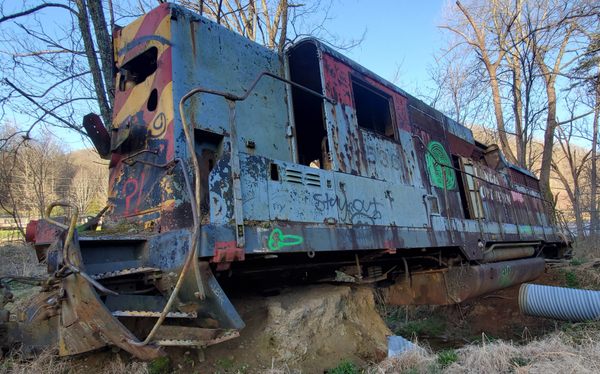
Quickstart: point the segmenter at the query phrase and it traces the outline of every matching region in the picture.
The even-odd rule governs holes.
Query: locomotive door
[[[485,218],[485,215],[482,201],[479,189],[479,185],[475,179],[475,172],[473,164],[471,160],[460,156],[460,166],[462,177],[462,182],[459,187],[464,188],[464,197],[465,195],[468,209],[466,216],[469,219],[481,219]]]

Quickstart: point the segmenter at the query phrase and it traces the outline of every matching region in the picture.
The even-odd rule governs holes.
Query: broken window
[[[391,97],[362,81],[352,78],[352,87],[354,98],[354,103],[356,111],[357,120],[359,127],[367,129],[386,136],[395,140],[394,124],[391,107]]]
[[[156,47],[152,47],[135,57],[123,65],[120,69],[119,90],[123,91],[127,90],[143,82],[157,70],[157,64],[158,50]]]

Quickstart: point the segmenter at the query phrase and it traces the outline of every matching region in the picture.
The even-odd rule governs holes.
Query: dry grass
[[[0,372],[10,374],[28,374],[33,373],[56,374],[79,373],[110,374],[145,374],[149,373],[147,363],[137,361],[126,362],[118,355],[114,354],[109,359],[95,360],[59,358],[54,352],[49,350],[41,353],[32,358],[25,359],[16,354],[0,361]]]
[[[52,351],[45,351],[32,358],[27,360],[23,359],[17,354],[11,357],[7,357],[1,361],[0,370],[3,372],[10,374],[24,374],[35,373],[58,374],[68,373],[69,367],[69,361],[58,358]]]
[[[575,258],[585,259],[589,259],[600,258],[600,251],[599,238],[595,237],[589,237],[587,238],[577,239],[573,245],[573,250]]]
[[[0,245],[0,257],[3,261],[0,261],[0,276],[13,276],[34,277],[46,274],[45,266],[39,264],[34,250],[30,245],[22,243]]]
[[[484,342],[477,345],[469,345],[456,350],[457,360],[445,368],[440,367],[438,355],[434,353],[421,351],[409,352],[395,358],[388,359],[368,371],[374,374],[401,373],[596,373],[600,372],[600,362],[596,359],[600,354],[600,333],[597,329],[583,333],[583,339],[575,339],[570,335],[563,332],[557,332],[542,339],[533,341],[521,347],[505,341]]]

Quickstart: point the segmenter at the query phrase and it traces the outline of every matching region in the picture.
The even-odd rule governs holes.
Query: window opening
[[[157,70],[157,64],[158,50],[156,47],[152,47],[135,57],[123,65],[120,69],[120,74],[119,87],[120,91],[125,91],[143,82]]]
[[[396,138],[395,133],[391,107],[391,97],[387,95],[368,84],[353,78],[352,81],[352,86],[358,126],[370,130],[388,137],[394,139]]]

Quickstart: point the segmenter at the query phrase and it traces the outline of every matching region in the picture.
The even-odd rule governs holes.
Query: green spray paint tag
[[[268,247],[270,251],[275,251],[279,250],[283,248],[297,245],[302,244],[304,240],[302,236],[294,235],[285,235],[279,228],[275,228],[271,233],[268,240]]]
[[[441,165],[451,165],[451,161],[442,144],[436,141],[430,141],[427,146],[427,151],[425,155],[427,167],[429,172],[432,184],[437,187],[441,188],[454,189],[456,186],[456,177],[455,172],[451,167]],[[446,182],[444,185],[444,177]]]
[[[505,287],[509,286],[511,283],[511,276],[512,270],[511,266],[507,265],[502,269],[500,274],[499,281],[500,286]]]

